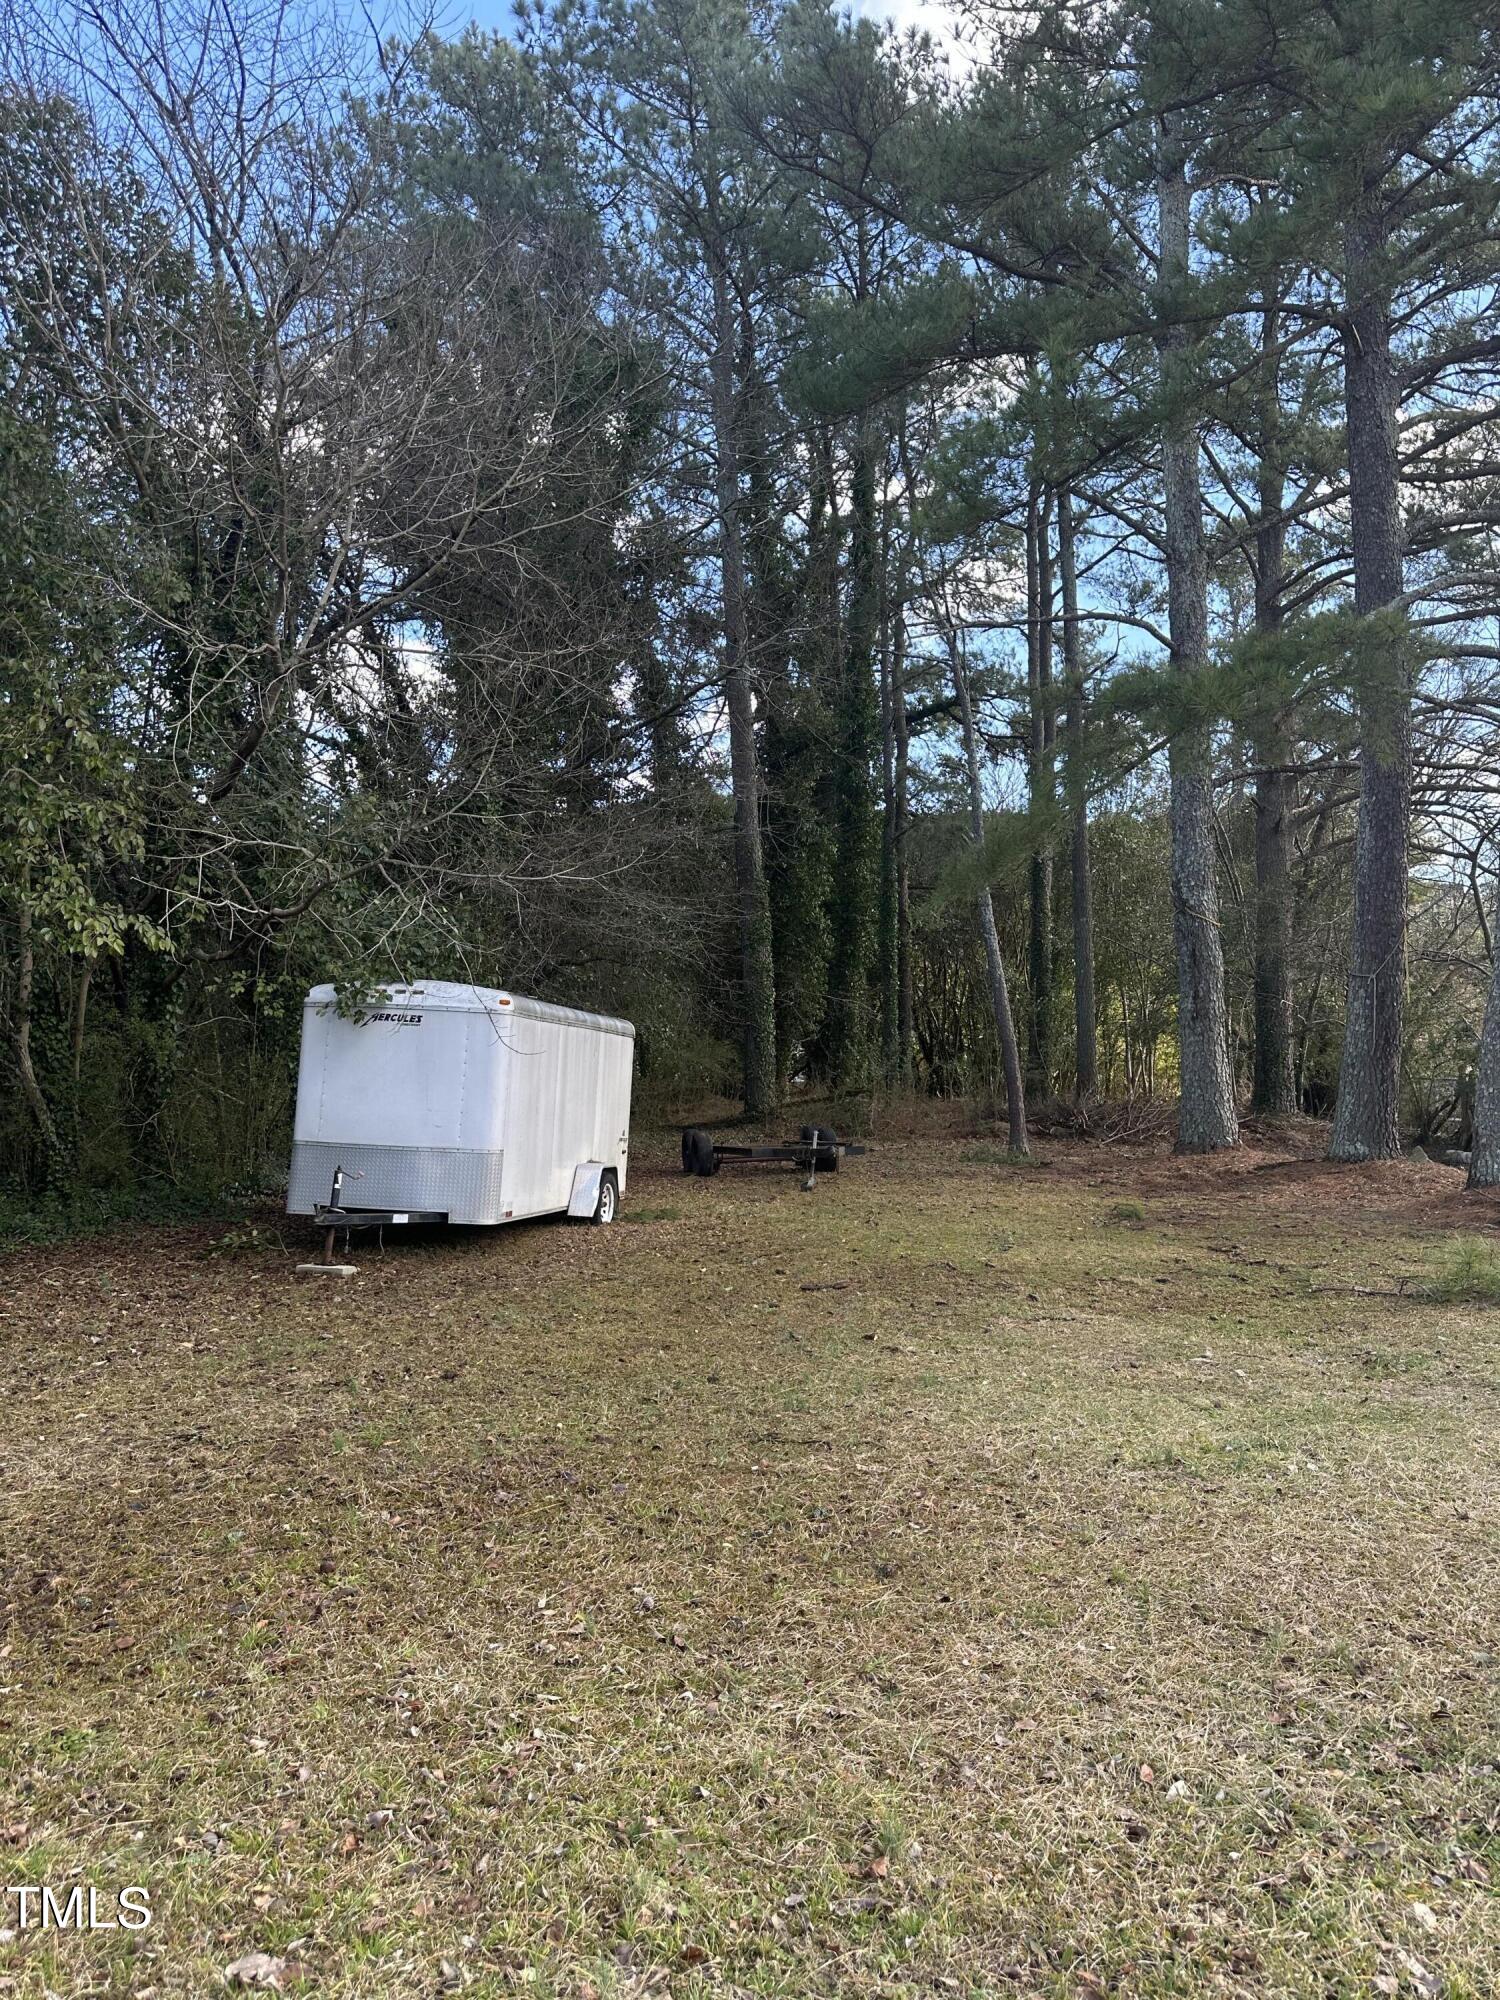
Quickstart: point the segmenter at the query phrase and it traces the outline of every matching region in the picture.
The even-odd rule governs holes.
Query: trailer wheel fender
[[[589,1221],[596,1219],[601,1199],[601,1187],[604,1176],[610,1171],[600,1162],[587,1162],[576,1167],[567,1212],[570,1219]],[[613,1209],[618,1210],[618,1190],[616,1185]]]

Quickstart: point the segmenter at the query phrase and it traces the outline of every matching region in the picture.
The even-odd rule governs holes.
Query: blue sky
[[[442,31],[458,33],[470,18],[485,29],[507,31],[512,21],[511,0],[449,0],[439,8],[437,24]],[[941,0],[855,0],[854,12],[893,19],[902,25],[918,23],[939,32],[945,10]]]
[[[510,0],[450,0],[438,10],[436,26],[441,30],[456,33],[461,32],[464,23],[470,18],[483,28],[504,31],[509,29],[513,19]]]
[[[510,26],[512,18],[510,0],[475,0],[475,3],[459,8],[459,14],[473,19],[482,27],[504,30]]]

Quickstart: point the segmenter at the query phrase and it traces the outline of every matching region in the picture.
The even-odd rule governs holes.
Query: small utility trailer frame
[[[388,1209],[352,1208],[344,1206],[342,1197],[346,1180],[364,1178],[362,1171],[348,1172],[341,1165],[335,1168],[329,1201],[313,1205],[312,1220],[323,1233],[322,1268],[347,1268],[335,1266],[334,1253],[336,1232],[343,1231],[346,1244],[351,1230],[383,1227],[389,1224],[445,1223],[446,1215],[439,1211],[400,1211]],[[314,1266],[299,1266],[299,1271],[312,1270]]]
[[[719,1172],[722,1166],[778,1163],[798,1167],[804,1174],[804,1190],[814,1189],[818,1172],[835,1173],[844,1158],[864,1155],[868,1149],[864,1145],[840,1141],[830,1129],[804,1126],[798,1139],[778,1144],[739,1145],[719,1141],[700,1128],[684,1128],[682,1135],[682,1164],[684,1173],[707,1178]]]

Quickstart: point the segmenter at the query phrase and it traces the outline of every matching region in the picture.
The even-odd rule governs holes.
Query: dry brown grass
[[[1438,1167],[1343,1171],[1265,1150],[1219,1164],[1056,1144],[1028,1169],[934,1120],[803,1196],[792,1174],[683,1181],[660,1143],[612,1232],[547,1225],[361,1253],[361,1277],[339,1292],[298,1289],[276,1250],[207,1258],[203,1230],[31,1255],[5,1267],[0,1819],[6,1881],[148,1885],[156,1921],[139,1935],[28,1933],[0,1943],[0,1993],[205,1995],[230,1961],[263,1949],[319,1995],[710,1995],[1228,1996],[1500,1993],[1497,1838],[1497,1312],[1435,1301],[1423,1284],[1449,1239],[1493,1226]]]

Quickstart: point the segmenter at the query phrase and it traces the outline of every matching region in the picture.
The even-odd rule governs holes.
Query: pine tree
[[[1281,314],[1335,327],[1342,345],[1354,614],[1360,625],[1355,674],[1360,746],[1360,793],[1355,848],[1352,950],[1331,1157],[1346,1160],[1390,1157],[1399,1151],[1413,784],[1413,701],[1420,654],[1406,600],[1403,464],[1424,447],[1403,445],[1403,398],[1437,384],[1452,367],[1500,349],[1475,320],[1475,284],[1492,266],[1497,187],[1494,129],[1497,89],[1492,22],[1451,0],[1413,9],[1392,0],[1361,0],[1335,14],[1287,4],[1253,19],[1220,9],[1225,32],[1216,57],[1226,70],[1253,75],[1263,123],[1258,152],[1283,185],[1285,202],[1265,206],[1244,231],[1244,268],[1262,283],[1289,261],[1315,265],[1327,278],[1328,299],[1283,298]]]
[[[778,1102],[774,941],[762,835],[762,792],[750,620],[742,431],[748,372],[742,334],[755,317],[747,303],[777,270],[763,228],[776,169],[747,150],[729,107],[729,88],[754,61],[749,14],[732,0],[583,0],[532,16],[531,43],[543,73],[566,97],[585,143],[615,165],[642,234],[652,234],[682,280],[696,290],[695,350],[688,359],[705,404],[719,574],[723,669],[734,815],[733,845],[739,944],[744,1095],[748,1114],[763,1118]]]
[[[1355,863],[1353,945],[1331,1158],[1349,1160],[1390,1157],[1399,1151],[1413,767],[1412,712],[1416,653],[1405,608],[1400,433],[1404,368],[1393,347],[1396,316],[1411,316],[1436,269],[1449,296],[1467,260],[1485,257],[1496,208],[1496,175],[1477,172],[1472,140],[1493,118],[1493,106],[1475,100],[1476,83],[1495,89],[1493,55],[1486,56],[1483,16],[1443,1],[1415,10],[1384,0],[1366,0],[1345,12],[1305,23],[1294,46],[1294,85],[1317,78],[1316,109],[1300,111],[1294,136],[1307,177],[1306,210],[1329,230],[1329,257],[1341,282],[1355,610],[1364,627],[1359,693],[1361,780]]]
[[[1228,1042],[1213,832],[1211,748],[1207,726],[1190,721],[1174,730],[1169,749],[1172,836],[1171,886],[1178,969],[1178,1034],[1181,1083],[1178,1149],[1203,1153],[1231,1146],[1239,1141]],[[1184,120],[1176,109],[1164,109],[1159,116],[1157,205],[1160,283],[1164,298],[1161,349],[1163,410],[1162,473],[1172,667],[1179,677],[1199,675],[1207,668],[1209,642],[1207,582],[1199,451],[1192,401],[1190,338],[1181,308],[1190,273],[1191,202]]]

